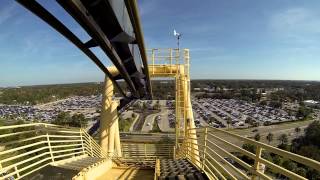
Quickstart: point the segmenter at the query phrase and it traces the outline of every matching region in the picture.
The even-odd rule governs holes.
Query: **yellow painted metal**
[[[176,84],[176,95],[175,99],[176,113],[176,129],[175,127],[176,135],[176,146],[178,151],[178,139],[182,137],[186,136],[186,129],[195,128],[191,103],[190,88],[190,77],[189,73],[190,65],[190,57],[188,49],[184,49],[181,58],[179,49],[173,49],[170,48],[166,49],[155,49],[147,50],[149,62],[148,63],[150,75],[152,77],[156,77],[175,78]],[[104,96],[103,103],[102,119],[109,118],[109,122],[113,115],[107,111],[107,110],[110,105],[106,102],[108,98],[111,99],[108,88],[112,89],[108,85],[107,79],[106,77],[105,86],[105,92]],[[192,133],[188,135],[193,138],[192,143],[192,150],[191,159],[196,165],[200,166],[199,161],[197,149],[197,137]],[[115,67],[108,67],[108,69],[113,76],[118,73]],[[104,130],[108,127],[106,124],[100,124],[100,125]],[[101,134],[100,138],[106,138],[106,134]],[[106,142],[100,146],[105,147]],[[104,142],[104,139],[100,139],[100,142]],[[104,120],[102,123],[107,122]],[[109,130],[113,130],[110,127]]]
[[[93,164],[86,168],[80,171],[77,175],[72,178],[74,180],[89,180],[102,179],[106,179],[106,177],[102,178],[101,178],[106,172],[112,168],[112,160],[110,159],[105,159],[103,160]]]
[[[259,167],[261,163],[260,161],[262,152],[262,150],[261,146],[257,146],[259,147],[256,147],[256,151],[254,165],[253,164],[254,171],[261,171]],[[254,175],[252,179],[254,179],[252,180],[257,179]],[[264,169],[263,172],[261,173],[264,173]]]
[[[172,144],[146,143],[121,143],[122,159],[132,162],[139,160],[140,161],[145,161],[151,162],[151,165],[155,163],[156,158],[163,159],[173,159],[174,149],[174,145]]]
[[[204,141],[198,141],[198,147],[199,157],[202,164],[199,168],[203,170],[211,179],[261,179],[272,179],[274,178],[264,173],[264,169],[259,168],[259,164],[263,164],[274,171],[290,178],[291,179],[307,179],[291,171],[277,165],[261,157],[262,151],[267,151],[284,157],[305,165],[316,170],[320,169],[320,162],[295,154],[282,150],[260,142],[240,136],[224,130],[210,127],[206,127],[204,128],[198,128],[188,129],[188,132],[194,132],[196,129],[196,134],[200,137],[204,137]],[[182,147],[181,151],[177,152],[177,156],[188,158],[191,162],[190,154],[193,154],[190,139],[193,140],[190,136],[186,136],[181,146]],[[230,140],[253,145],[256,147],[256,154],[252,153],[234,144]],[[247,156],[254,160],[254,164],[252,165],[246,163],[231,153],[232,152],[237,152]],[[242,170],[239,169],[224,158],[226,156],[232,159],[246,169],[246,173]],[[252,174],[251,178],[247,173]],[[220,138],[217,134],[220,134]]]
[[[154,180],[157,180],[160,175],[160,169],[161,171],[160,166],[160,160],[158,159],[156,159],[155,171],[154,176]]]
[[[101,146],[103,150],[108,152],[109,156],[114,156],[112,155],[116,152],[120,157],[121,153],[120,144],[120,139],[118,123],[118,115],[117,110],[118,102],[114,100],[113,101],[114,90],[114,86],[111,80],[106,75],[105,79],[103,97],[101,116],[100,125],[100,146]],[[109,67],[110,73],[114,74],[113,75],[117,73],[117,70],[113,67]]]
[[[189,73],[190,65],[190,57],[188,49],[184,49],[181,57],[179,49],[167,49],[153,49],[146,51],[149,53],[148,57],[151,57],[149,63],[149,72],[151,72],[150,77],[159,77],[174,78],[176,83],[175,110],[176,120],[175,124],[176,124],[175,130],[176,134],[176,145],[178,151],[178,139],[182,137],[187,136],[186,129],[195,128],[191,103],[190,88],[190,77]],[[197,139],[195,135],[189,134],[189,136],[193,138],[192,142],[191,157],[191,161],[200,167],[199,161],[197,149]],[[174,64],[173,65],[172,60],[174,60]]]
[[[23,178],[32,173],[48,165],[54,165],[67,159],[73,159],[84,155],[92,157],[96,157],[104,159],[109,155],[101,149],[101,148],[84,130],[77,128],[64,127],[50,124],[39,123],[35,123],[31,124],[8,126],[4,126],[0,127],[0,134],[1,132],[0,142],[4,142],[9,136],[12,141],[9,143],[3,143],[3,149],[0,153],[0,161],[1,165],[0,172],[0,179],[5,179],[11,177],[18,179]],[[22,135],[27,138],[22,140],[18,139]],[[28,152],[24,150],[28,148]]]

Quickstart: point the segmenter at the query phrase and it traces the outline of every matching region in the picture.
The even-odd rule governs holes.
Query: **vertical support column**
[[[100,147],[101,145],[103,151],[107,152],[109,156],[113,155],[115,148],[115,144],[117,149],[116,148],[117,153],[120,146],[120,140],[118,126],[118,117],[117,110],[118,102],[112,100],[112,98],[114,94],[114,87],[112,82],[106,75],[105,79],[103,97],[100,125]]]
[[[185,125],[185,131],[187,131],[191,134],[187,137],[192,139],[190,144],[192,148],[191,149],[192,154],[191,152],[192,159],[191,159],[196,165],[200,167],[200,160],[198,147],[197,143],[196,128],[193,116],[192,106],[191,103],[190,87],[190,83],[189,68],[188,70],[189,64],[189,50],[185,48],[184,53],[184,62],[185,64],[180,67],[184,71],[180,73],[182,74],[180,75],[184,78],[183,85],[184,90],[185,110],[186,114],[185,119],[188,121]]]
[[[114,155],[115,145],[116,127],[116,123],[118,120],[118,115],[117,110],[118,102],[116,101],[112,101],[111,107],[111,111],[109,119],[110,128],[109,133],[110,131],[109,137],[108,148],[108,152],[109,156],[113,156]]]

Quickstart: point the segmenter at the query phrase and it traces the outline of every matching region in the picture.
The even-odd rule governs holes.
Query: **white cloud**
[[[284,10],[273,15],[271,18],[270,24],[272,29],[277,32],[282,33],[286,33],[290,36],[296,36],[296,34],[313,33],[320,33],[320,15],[310,9],[302,8],[290,8],[285,10]]]

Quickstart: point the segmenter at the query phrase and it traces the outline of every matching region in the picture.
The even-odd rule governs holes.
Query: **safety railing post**
[[[262,152],[262,148],[259,146],[257,146],[256,149],[255,158],[253,167],[255,172],[258,172],[259,171],[259,167],[260,161],[259,163],[261,156]],[[255,174],[254,176],[253,174],[252,179],[255,180],[257,176]]]
[[[92,158],[93,156],[93,151],[92,144],[92,140],[93,139],[89,138],[90,151]]]
[[[15,167],[14,165],[15,173],[17,175],[18,179],[20,178],[20,174],[16,165]]]
[[[81,129],[78,131],[80,132],[80,136],[81,140],[82,150],[83,154],[85,154],[85,151],[83,139],[83,130]],[[89,138],[90,138],[90,137],[89,136]]]
[[[146,148],[146,144],[144,144],[144,156],[145,156],[144,160],[146,160],[147,156]]]
[[[147,156],[146,153],[146,144],[144,144],[144,152],[145,158]]]
[[[206,155],[207,143],[207,132],[208,134],[207,126],[204,130],[204,142],[203,146],[204,144],[203,154],[202,169],[204,169],[206,160],[204,159],[206,159]]]
[[[46,133],[47,142],[49,149],[50,154],[52,162],[54,162],[54,159],[51,145],[50,140],[49,134],[46,123],[45,125],[45,129]]]
[[[176,148],[177,147],[173,146],[173,158],[175,161],[176,157]]]

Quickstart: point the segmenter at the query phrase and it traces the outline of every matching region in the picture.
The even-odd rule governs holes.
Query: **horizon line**
[[[195,80],[200,80],[198,81],[206,80],[223,81],[288,81],[313,82],[320,82],[320,80],[297,80],[279,79],[211,79],[203,78],[205,79],[197,78],[192,78],[194,79],[190,79],[190,81]],[[62,85],[79,84],[97,83],[101,83],[104,81],[88,81],[86,82],[77,82],[71,83],[73,82],[67,83],[57,83],[39,84],[23,85],[5,86],[0,86],[0,88],[11,88],[22,87],[39,86],[43,86],[58,85]],[[155,79],[150,81],[168,81],[168,79],[163,80],[159,79]],[[173,82],[173,79],[172,80]]]

